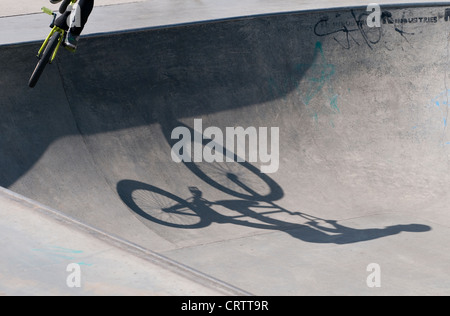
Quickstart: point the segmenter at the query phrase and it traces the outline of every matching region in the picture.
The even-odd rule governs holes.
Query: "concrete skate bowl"
[[[448,27],[446,7],[438,6],[384,7],[380,27],[368,28],[366,21],[368,13],[362,8],[267,15],[84,37],[76,54],[61,52],[56,63],[48,67],[35,90],[25,86],[35,63],[34,55],[41,43],[18,44],[1,47],[0,185],[27,196],[105,231],[150,249],[163,252],[267,233],[284,232],[293,240],[316,244],[355,244],[399,234],[424,235],[432,229],[431,222],[449,224],[445,211],[448,200],[450,137],[447,126],[448,110]],[[261,173],[262,160],[251,161],[248,143],[245,162],[173,162],[172,151],[178,140],[171,137],[176,127],[184,127],[192,137],[192,148],[213,143],[222,149],[219,137],[212,139],[201,134],[207,127],[216,127],[225,133],[228,127],[255,127],[261,140],[261,127],[279,127],[279,165],[275,173]],[[366,218],[376,214],[385,214],[388,220],[382,224],[369,222],[351,227],[345,222],[349,219]],[[199,131],[194,127],[194,119],[201,120],[203,129]]]

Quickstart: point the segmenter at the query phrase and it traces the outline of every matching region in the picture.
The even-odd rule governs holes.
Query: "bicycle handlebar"
[[[41,10],[45,13],[49,15],[53,15],[53,11],[51,9],[44,7],[42,7]]]

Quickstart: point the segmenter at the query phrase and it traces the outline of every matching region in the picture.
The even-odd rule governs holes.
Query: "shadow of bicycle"
[[[184,199],[152,185],[132,180],[122,180],[117,185],[117,192],[124,203],[143,220],[150,221],[158,224],[180,229],[199,229],[207,227],[214,223],[239,225],[263,230],[276,231],[282,231],[297,239],[311,243],[347,244],[368,241],[398,234],[402,232],[423,232],[430,231],[431,227],[420,224],[393,225],[381,228],[371,228],[359,229],[346,226],[334,220],[320,218],[301,212],[292,212],[272,202],[238,198],[228,200],[210,201],[204,198],[201,190],[196,187],[188,187],[192,195],[189,199]],[[272,216],[281,213],[286,214],[294,220],[288,221]],[[229,213],[225,214],[216,210],[216,206],[227,209]]]
[[[211,201],[205,198],[203,192],[197,187],[189,187],[191,196],[185,199],[150,184],[132,180],[122,180],[117,185],[117,192],[124,203],[142,220],[177,229],[202,229],[215,223],[224,224],[229,224],[263,230],[274,231],[282,231],[297,239],[312,243],[323,243],[344,244],[361,242],[385,237],[405,232],[423,232],[430,231],[431,227],[420,224],[395,225],[379,228],[367,228],[359,229],[346,226],[334,220],[321,218],[299,211],[290,211],[276,203],[284,197],[284,192],[280,185],[269,176],[263,173],[243,157],[238,157],[233,150],[204,135],[176,119],[170,112],[166,112],[165,116],[161,118],[161,126],[164,137],[169,145],[173,146],[177,140],[172,139],[171,132],[177,127],[183,126],[193,135],[192,139],[191,150],[195,147],[195,141],[201,141],[201,146],[210,145],[223,155],[224,159],[212,162],[205,162],[181,161],[187,169],[207,186],[225,194],[231,199]],[[232,162],[226,162],[227,155],[234,158]]]

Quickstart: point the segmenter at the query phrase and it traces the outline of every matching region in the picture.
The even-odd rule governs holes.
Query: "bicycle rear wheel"
[[[34,71],[30,78],[29,83],[29,87],[34,88],[37,83],[45,68],[48,63],[49,63],[52,56],[58,44],[59,39],[61,35],[60,33],[56,32],[57,33],[53,34],[48,43],[39,61],[36,66]]]
[[[200,215],[200,210],[189,202],[171,193],[148,184],[131,180],[122,180],[117,185],[117,192],[122,200],[131,210],[142,218],[158,224],[176,228],[189,229],[196,229],[208,226],[211,222]]]

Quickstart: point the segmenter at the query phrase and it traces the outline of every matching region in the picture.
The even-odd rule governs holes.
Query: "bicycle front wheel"
[[[34,71],[30,78],[29,83],[29,87],[34,88],[37,83],[45,68],[48,63],[49,63],[52,56],[58,44],[61,34],[57,32],[54,33],[50,39],[39,61],[36,66]]]

